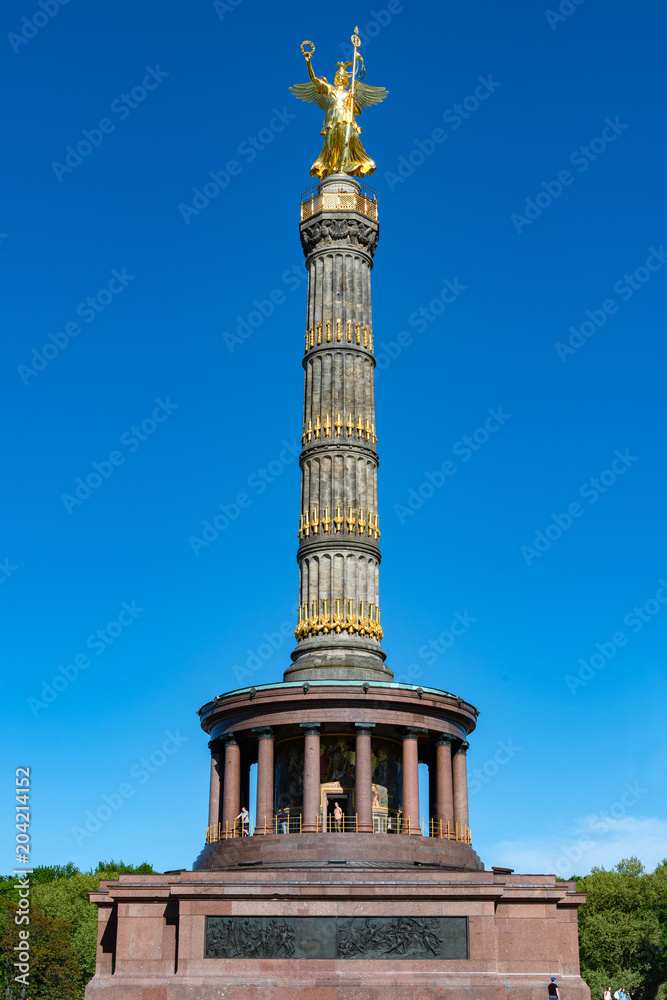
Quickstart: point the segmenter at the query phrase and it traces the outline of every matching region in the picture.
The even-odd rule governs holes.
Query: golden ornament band
[[[368,520],[364,518],[365,508],[359,508],[359,518],[353,517],[353,506],[348,507],[348,517],[344,518],[341,513],[342,505],[337,505],[336,510],[336,517],[329,518],[329,506],[324,506],[324,515],[319,519],[318,512],[318,507],[314,507],[311,512],[301,514],[299,524],[298,535],[300,539],[318,535],[321,527],[323,534],[330,533],[330,527],[333,523],[333,533],[341,533],[343,523],[347,525],[347,534],[356,534],[379,540],[381,533],[379,529],[379,515],[368,509]]]
[[[304,353],[307,353],[309,349],[327,343],[353,343],[359,346],[363,346],[374,353],[373,334],[372,328],[350,320],[344,321],[337,319],[333,321],[329,320],[325,324],[319,323],[314,327],[306,328]]]
[[[350,412],[345,423],[344,423],[339,412],[336,416],[336,421],[332,424],[329,413],[325,415],[324,423],[318,415],[313,426],[312,417],[308,422],[308,426],[304,428],[302,436],[302,444],[309,443],[313,440],[321,440],[326,438],[343,436],[343,429],[345,429],[347,437],[353,437],[356,431],[357,439],[367,441],[375,445],[378,439],[376,435],[374,426],[369,419],[358,415],[355,423],[353,416]]]
[[[298,610],[298,622],[294,634],[298,641],[313,635],[341,634],[345,632],[350,635],[356,634],[360,636],[372,638],[379,642],[383,637],[383,631],[381,627],[381,610],[373,603],[359,601],[359,615],[353,613],[354,600],[336,598],[333,617],[329,613],[327,598],[322,601],[322,612],[319,611],[319,600],[311,601],[310,616],[308,605],[301,605]],[[343,615],[341,607],[344,602],[347,606],[347,614]]]

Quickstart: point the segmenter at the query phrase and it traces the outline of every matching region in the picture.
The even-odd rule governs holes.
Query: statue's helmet
[[[349,75],[347,72],[346,67],[351,66],[353,63],[349,62],[339,62],[335,64],[339,67],[336,73],[334,82],[336,87],[346,88],[349,82]]]

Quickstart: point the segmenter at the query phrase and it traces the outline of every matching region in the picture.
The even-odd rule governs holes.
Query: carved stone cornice
[[[372,258],[376,248],[379,232],[378,227],[355,219],[346,218],[317,220],[300,225],[300,233],[303,250],[306,257],[315,251],[332,246],[338,249],[349,248],[356,249],[366,252]]]

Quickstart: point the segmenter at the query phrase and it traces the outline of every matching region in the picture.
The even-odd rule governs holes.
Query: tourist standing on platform
[[[334,805],[334,812],[335,832],[339,833],[342,832],[342,826],[343,812],[337,800]]]
[[[243,806],[239,815],[235,818],[234,823],[241,819],[241,836],[249,836],[249,814],[247,808]]]
[[[548,985],[548,995],[551,1000],[560,1000],[560,996],[559,989],[556,983],[556,977],[552,976],[550,981]]]
[[[280,833],[284,835],[288,833],[289,813],[289,809],[283,805],[278,811],[277,816],[280,829]]]

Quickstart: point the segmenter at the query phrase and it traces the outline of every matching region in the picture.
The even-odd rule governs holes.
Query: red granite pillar
[[[373,833],[372,798],[372,772],[371,749],[371,734],[375,724],[361,723],[356,723],[355,770],[355,807],[357,818],[357,833]]]
[[[220,805],[221,783],[220,754],[211,746],[210,788],[209,797],[209,813],[208,817],[209,835],[212,839],[217,839],[218,835],[218,826],[220,818]]]
[[[468,743],[464,741],[455,753],[452,762],[453,784],[454,816],[455,823],[459,830],[459,837],[463,836],[460,829],[468,827],[468,797],[466,752],[469,747]]]
[[[436,793],[437,807],[435,836],[447,836],[448,824],[450,832],[453,832],[454,819],[452,776],[452,757],[451,750],[454,737],[447,734],[442,734],[436,744]]]
[[[257,799],[256,803],[255,834],[271,834],[273,830],[274,784],[274,737],[273,730],[269,726],[252,729],[258,737]]]
[[[401,833],[416,835],[421,835],[419,812],[418,738],[420,730],[414,729],[407,729],[403,731],[402,754],[402,802]]]
[[[240,811],[240,749],[233,736],[229,736],[225,743],[224,768],[224,786],[222,828],[221,837],[231,836],[234,828],[234,820]]]
[[[317,831],[317,818],[320,806],[320,723],[300,723],[304,731],[304,766],[302,832],[313,833]]]

